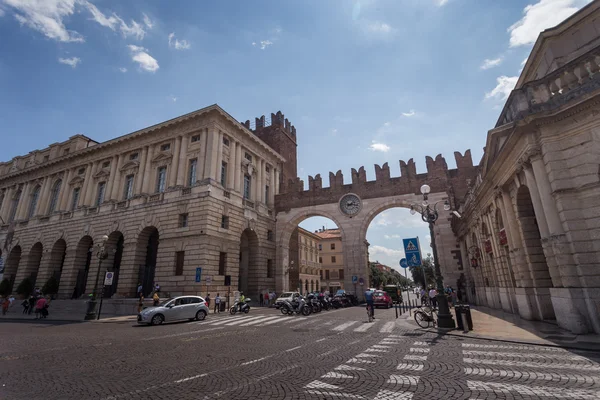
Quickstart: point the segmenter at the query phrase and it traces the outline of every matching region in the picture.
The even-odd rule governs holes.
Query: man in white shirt
[[[436,289],[432,288],[429,291],[429,297],[432,305],[435,309],[437,306],[437,300],[436,295],[437,297],[437,293]]]

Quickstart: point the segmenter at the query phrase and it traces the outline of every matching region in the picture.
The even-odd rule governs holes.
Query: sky
[[[494,125],[539,33],[574,13],[591,0],[305,0],[297,3],[260,0],[236,2],[72,0],[0,0],[0,138],[0,162],[81,133],[98,141],[104,141],[216,103],[241,122],[281,110],[297,129],[299,174],[307,186],[309,175],[321,174],[327,187],[329,171],[343,170],[345,183],[351,183],[351,168],[365,167],[369,181],[375,177],[374,165],[389,162],[392,176],[399,176],[399,160],[415,159],[418,173],[425,172],[425,156],[443,154],[450,168],[455,167],[453,152],[471,149],[475,164],[481,160],[488,130]],[[405,209],[390,209],[376,216],[368,231],[371,259],[395,267],[402,255],[401,237],[427,238],[428,227]],[[315,217],[300,224],[310,230],[334,223]],[[420,241],[426,253],[428,239]]]

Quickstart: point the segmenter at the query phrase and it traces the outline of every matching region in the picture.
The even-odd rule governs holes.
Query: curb
[[[582,350],[596,352],[600,352],[600,344],[593,348],[581,346],[576,343],[544,343],[514,339],[504,339],[488,336],[468,336],[464,334],[460,334],[445,330],[423,329],[417,328],[414,330],[442,334],[448,336],[471,339],[493,341],[498,342],[519,344],[526,345],[550,347],[578,350]]]
[[[21,322],[32,323],[79,323],[90,322],[85,320],[59,319],[36,319],[14,318],[1,318],[0,323],[4,322],[9,323]]]

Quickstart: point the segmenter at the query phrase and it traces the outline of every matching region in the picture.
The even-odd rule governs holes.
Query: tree
[[[42,288],[42,293],[45,294],[53,295],[57,293],[58,292],[59,284],[58,280],[53,276],[51,276]]]
[[[8,296],[11,292],[11,285],[9,280],[5,278],[0,283],[0,296]]]
[[[377,262],[370,262],[370,279],[372,286],[376,288],[385,286],[386,285],[398,285],[402,287],[412,286],[413,282],[403,276],[396,270],[392,268],[391,272],[383,271],[376,267]]]
[[[25,277],[18,286],[16,292],[21,295],[28,296],[32,293],[34,289],[34,285],[30,277]]]
[[[426,288],[431,285],[431,286],[435,286],[435,279],[434,264],[433,260],[432,255],[428,253],[426,257],[422,259],[422,266],[416,267],[409,267],[411,273],[414,281],[418,286]],[[423,273],[423,269],[425,272],[427,282],[424,285]]]

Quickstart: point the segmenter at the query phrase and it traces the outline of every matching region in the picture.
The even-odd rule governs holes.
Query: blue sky
[[[476,164],[482,156],[487,130],[492,128],[540,30],[556,25],[590,0],[306,0],[301,2],[257,1],[215,2],[185,1],[33,0],[0,0],[0,133],[5,145],[0,147],[0,160],[4,161],[81,132],[100,142],[217,102],[240,122],[281,110],[298,129],[299,175],[308,183],[307,175],[321,174],[327,187],[328,172],[341,169],[349,183],[351,169],[365,165],[368,179],[374,179],[374,164],[390,163],[392,176],[399,176],[399,160],[415,159],[418,172],[425,172],[425,156],[443,153],[450,168],[454,167],[453,152],[471,149]],[[410,218],[408,211],[392,209],[377,216],[368,232],[372,258],[396,267],[401,254],[399,237],[427,236],[427,227]],[[301,225],[312,230],[324,223],[315,217]]]

